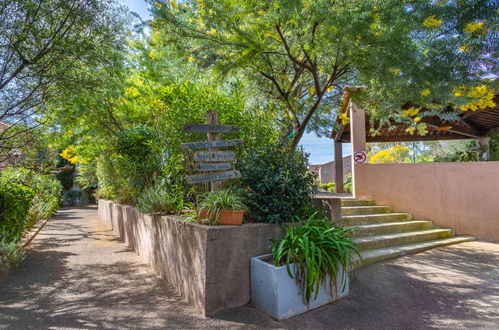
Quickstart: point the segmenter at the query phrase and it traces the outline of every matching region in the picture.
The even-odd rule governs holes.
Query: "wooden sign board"
[[[231,151],[198,151],[194,153],[194,159],[195,161],[204,162],[227,162],[234,161],[235,159],[235,152]]]
[[[235,170],[229,170],[231,171],[222,172],[218,172],[207,174],[203,174],[187,176],[186,179],[189,184],[194,184],[206,182],[217,181],[225,180],[230,179],[239,178],[241,177],[241,173],[239,171]]]
[[[239,139],[235,140],[229,140],[213,141],[193,142],[185,143],[181,143],[180,146],[183,149],[191,149],[212,148],[216,148],[234,146],[238,145],[243,143],[243,140]]]
[[[198,171],[221,171],[233,169],[230,163],[199,163],[195,166]]]
[[[184,126],[184,131],[189,132],[193,132],[214,133],[239,133],[239,130],[237,125],[229,125],[207,124],[187,124],[185,125]]]

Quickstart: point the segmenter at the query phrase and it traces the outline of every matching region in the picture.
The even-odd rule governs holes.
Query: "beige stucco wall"
[[[438,226],[454,228],[457,234],[470,234],[482,240],[499,242],[499,162],[440,163],[390,164],[371,164],[355,165],[355,198],[373,198],[378,205],[391,205],[398,211],[404,211],[412,213],[414,219],[424,219],[433,220]]]

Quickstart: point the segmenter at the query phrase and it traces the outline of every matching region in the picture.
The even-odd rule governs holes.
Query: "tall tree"
[[[96,88],[96,79],[92,71],[104,68],[112,61],[110,54],[126,45],[124,36],[128,33],[126,12],[113,0],[46,0],[42,1],[32,0],[3,0],[0,4],[0,121],[9,122],[0,132],[0,151],[5,152],[15,149],[17,142],[25,140],[16,138],[40,124],[40,119],[49,101],[54,100],[76,87]]]
[[[443,106],[452,103],[465,109],[474,100],[490,106],[493,93],[488,81],[482,81],[483,76],[497,69],[497,61],[493,55],[497,48],[497,2],[484,0],[429,1],[425,0],[404,1],[394,0],[206,0],[167,1],[153,1],[153,29],[187,55],[186,59],[198,62],[201,68],[213,66],[223,73],[236,71],[245,74],[256,87],[272,99],[281,114],[279,120],[284,126],[284,135],[289,137],[292,145],[296,146],[307,129],[322,133],[331,130],[334,106],[339,104],[341,91],[345,85],[367,85],[358,96],[373,115],[382,118],[405,115],[399,113],[400,107],[409,101],[433,110],[437,115]],[[423,128],[416,119],[413,126]]]

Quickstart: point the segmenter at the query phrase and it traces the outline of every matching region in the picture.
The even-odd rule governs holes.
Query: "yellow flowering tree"
[[[461,106],[477,100],[468,92],[457,97],[453,93],[454,86],[465,86],[472,89],[480,85],[492,86],[493,82],[480,80],[483,75],[494,71],[496,64],[491,56],[497,48],[497,39],[493,37],[497,4],[491,1],[470,0],[466,1],[434,1],[420,0],[408,2],[397,0],[294,0],[186,0],[180,5],[173,1],[158,0],[153,10],[154,19],[151,24],[154,31],[160,31],[166,43],[174,44],[180,55],[203,70],[214,69],[225,78],[229,75],[245,80],[248,93],[261,102],[270,102],[278,112],[276,121],[292,145],[297,145],[306,130],[326,134],[330,131],[336,109],[340,103],[342,88],[346,85],[366,85],[367,88],[353,96],[363,103],[373,117],[385,120],[395,117],[401,119],[399,109],[409,101],[431,110],[437,115],[449,102]],[[424,126],[413,121],[414,130],[424,132]]]
[[[410,157],[409,148],[400,145],[396,145],[388,149],[381,150],[370,156],[369,163],[372,164],[393,163],[397,163],[406,162],[410,161]]]

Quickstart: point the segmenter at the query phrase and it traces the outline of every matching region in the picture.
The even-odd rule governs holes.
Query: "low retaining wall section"
[[[241,226],[211,226],[187,223],[182,223],[179,216],[157,216],[144,214],[132,207],[113,203],[109,201],[99,200],[98,208],[100,217],[112,227],[113,232],[117,235],[150,264],[154,269],[159,274],[202,315],[209,316],[232,307],[242,306],[250,301],[250,257],[269,253],[272,238],[281,234],[279,227],[271,224],[245,224]]]

